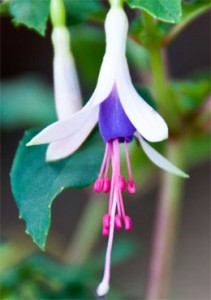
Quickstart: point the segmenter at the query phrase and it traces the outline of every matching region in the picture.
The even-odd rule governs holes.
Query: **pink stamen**
[[[114,226],[118,229],[122,229],[123,225],[122,222],[124,221],[126,230],[131,230],[132,226],[132,222],[130,218],[125,215],[124,203],[123,202],[122,191],[126,188],[128,192],[132,194],[136,192],[135,182],[131,179],[127,182],[120,172],[120,162],[119,143],[118,139],[113,140],[113,141],[106,144],[106,148],[104,158],[100,172],[99,176],[103,176],[105,178],[99,177],[95,182],[94,189],[97,193],[102,191],[106,193],[110,191],[109,202],[109,206],[108,213],[104,215],[102,223],[103,223],[103,235],[107,237],[110,233],[111,219],[111,213],[113,205],[114,199],[114,193],[116,198],[116,206],[118,214],[114,217]],[[125,143],[126,155],[129,177],[132,178],[132,174],[131,170],[127,143]],[[107,177],[109,168],[110,160],[112,165],[112,176],[111,180]]]
[[[113,153],[114,169],[115,169],[117,174],[116,175],[116,179],[120,174],[120,160],[119,145],[118,139],[115,139],[113,142]]]
[[[99,177],[100,178],[104,176],[102,176],[103,174],[106,163],[109,150],[109,143],[106,143],[106,146],[103,160],[99,174],[98,178]]]
[[[111,255],[113,240],[114,232],[114,228],[118,229],[122,229],[124,221],[124,229],[128,231],[132,229],[132,221],[129,216],[125,215],[125,211],[124,206],[122,195],[122,190],[127,189],[129,193],[135,193],[136,189],[135,183],[132,178],[132,174],[129,157],[127,144],[125,142],[126,155],[129,178],[128,184],[123,176],[121,176],[120,165],[119,140],[117,138],[111,142],[107,144],[107,149],[104,158],[103,162],[103,166],[101,167],[100,176],[102,176],[104,171],[104,179],[100,178],[96,181],[97,190],[103,189],[104,192],[110,192],[109,201],[109,206],[108,213],[104,215],[103,220],[103,231],[102,229],[103,236],[108,236],[108,243],[105,260],[105,266],[104,271],[103,278],[97,289],[98,296],[103,296],[109,291],[110,271],[110,267]],[[107,177],[109,168],[110,160],[112,165],[112,176],[111,180]],[[102,181],[103,183],[103,187],[101,187]],[[116,210],[119,212],[116,214]]]
[[[113,184],[115,186],[117,193],[117,204],[118,214],[121,215],[121,204],[119,200],[119,194],[120,188],[119,177],[121,182],[120,169],[119,151],[119,144],[118,140],[114,140],[113,142],[112,161],[112,166],[113,174],[115,174]],[[111,202],[112,204],[113,194],[110,194],[111,198]]]
[[[112,204],[114,191],[115,181],[115,175],[113,171],[111,183],[111,187],[109,199],[109,211],[108,209],[110,215],[111,212],[112,206]]]
[[[136,193],[136,186],[135,181],[131,180],[129,180],[127,184],[127,189],[128,193],[132,194]]]
[[[106,179],[108,176],[108,172],[111,158],[112,148],[112,144],[113,143],[109,142],[107,144],[108,149],[107,156],[105,171],[104,176]]]
[[[104,178],[103,191],[104,193],[108,193],[110,191],[111,187],[111,182],[109,178]]]
[[[132,180],[133,180],[132,176],[132,172],[130,160],[128,147],[128,143],[126,142],[123,144],[125,145],[125,149],[126,159],[128,171],[129,179]]]
[[[121,206],[119,199],[117,201],[117,209],[118,215],[122,215],[122,211]]]
[[[103,228],[105,228],[109,230],[110,226],[110,218],[111,218],[109,214],[105,214],[103,218]]]
[[[103,227],[102,233],[104,237],[107,237],[109,234],[109,229]]]
[[[93,188],[95,192],[100,193],[102,191],[104,183],[104,180],[101,178],[97,178],[94,184],[94,187]]]
[[[118,230],[122,229],[122,217],[120,215],[116,215],[115,218],[115,226],[117,230],[118,228]]]
[[[129,216],[125,216],[124,219],[125,226],[125,230],[130,231],[132,228],[132,221],[130,217]]]
[[[118,179],[120,190],[122,191],[126,189],[127,185],[126,181],[124,177],[120,175]]]
[[[109,289],[110,276],[110,272],[111,254],[113,241],[114,233],[114,228],[115,216],[117,201],[117,192],[114,190],[113,200],[111,212],[110,228],[109,232],[108,243],[105,260],[105,265],[103,278],[101,282],[98,286],[97,291],[97,295],[99,296],[103,296],[107,293]],[[108,232],[104,231],[105,234],[108,234],[106,233]]]
[[[123,217],[124,218],[125,217],[125,213],[123,200],[121,191],[119,189],[118,193],[118,197],[119,195],[118,200],[120,201],[118,201],[121,208],[121,214]]]

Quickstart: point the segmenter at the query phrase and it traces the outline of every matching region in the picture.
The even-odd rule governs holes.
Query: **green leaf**
[[[209,160],[210,158],[211,148],[210,139],[210,135],[207,133],[206,135],[194,137],[189,138],[186,143],[187,143],[187,150],[186,150],[188,154],[186,158],[187,158],[187,165],[190,166],[194,166]]]
[[[10,12],[14,19],[13,19],[16,25],[22,24],[29,28],[34,30],[36,31],[43,36],[45,35],[47,19],[48,19],[49,12],[50,0],[11,0],[10,7]]]
[[[189,113],[194,111],[200,107],[209,95],[211,92],[211,88],[210,81],[209,77],[207,78],[197,78],[193,80],[173,81],[171,85],[172,88],[177,96],[178,107],[179,107],[181,112],[184,113]]]
[[[0,14],[4,16],[7,16],[9,13],[9,2],[2,2],[4,3],[0,3]]]
[[[15,243],[5,241],[1,241],[0,244],[1,261],[0,268],[0,280],[2,283],[2,277],[8,269],[12,267],[20,261],[25,255],[29,253],[29,249],[27,247],[23,247],[23,245],[18,245]]]
[[[185,23],[189,22],[193,19],[197,17],[201,14],[203,13],[211,7],[211,2],[208,0],[201,0],[197,1],[194,1],[185,3],[183,1],[182,8],[183,13],[181,23]]]
[[[25,133],[24,137],[20,143],[12,166],[11,177],[12,190],[20,213],[20,217],[26,221],[26,233],[32,236],[33,241],[44,251],[45,244],[51,221],[51,206],[54,198],[66,188],[78,188],[86,186],[92,183],[97,177],[100,167],[104,150],[104,145],[99,134],[93,134],[78,151],[66,159],[51,163],[46,163],[45,160],[46,145],[29,147],[24,146],[38,131],[32,130]]]
[[[207,11],[211,8],[211,2],[208,0],[195,0],[197,1],[183,2],[182,7],[182,15],[181,22],[175,26],[170,29],[168,33],[164,38],[163,41],[163,45],[167,45],[191,22],[202,14]]]
[[[182,14],[181,4],[181,0],[170,0],[172,1],[166,0],[127,0],[128,5],[133,8],[137,8],[142,9],[147,12],[152,16],[162,21],[170,23],[177,23],[180,21]]]
[[[56,120],[56,115],[54,106],[53,93],[52,88],[47,85],[43,79],[35,76],[30,75],[26,75],[21,77],[14,79],[2,82],[1,87],[1,103],[0,107],[1,113],[1,125],[3,130],[12,130],[26,127],[41,126],[45,126],[50,123]]]

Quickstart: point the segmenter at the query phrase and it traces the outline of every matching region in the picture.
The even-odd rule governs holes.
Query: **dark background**
[[[178,235],[178,242],[175,251],[176,256],[169,300],[210,300],[210,187],[210,166],[205,162],[189,171],[190,179],[185,182],[185,190]],[[52,84],[52,49],[50,41],[50,27],[46,38],[42,38],[38,35],[23,28],[15,29],[8,18],[1,18],[1,76],[3,80],[27,73],[37,73],[43,76]],[[143,244],[141,252],[123,265],[115,269],[112,275],[112,279],[125,293],[129,299],[137,299],[144,287],[153,226],[157,195],[157,187],[143,196],[141,200],[137,199],[127,204],[128,214],[134,219],[134,230],[132,234],[136,239],[140,239]],[[210,17],[207,13],[191,24],[169,47],[169,54],[172,77],[183,78],[195,71],[210,68]],[[18,219],[18,211],[12,195],[9,180],[9,173],[16,148],[22,135],[22,131],[2,132],[2,135],[2,225],[2,235],[16,240],[24,239],[28,244],[32,243],[29,237],[24,235],[25,226],[23,221]],[[56,199],[53,206],[52,224],[46,250],[50,251],[51,239],[56,236],[60,244],[66,246],[74,230],[87,200],[86,190],[80,191],[68,190]],[[103,246],[106,242],[102,241]]]

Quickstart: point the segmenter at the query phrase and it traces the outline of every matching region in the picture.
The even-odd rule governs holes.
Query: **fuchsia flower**
[[[158,166],[170,172],[180,176],[187,177],[187,175],[169,162],[148,144],[145,140],[152,142],[162,141],[168,137],[168,128],[165,122],[161,116],[139,96],[132,84],[125,54],[126,41],[128,28],[128,23],[127,16],[121,8],[111,8],[107,15],[105,23],[106,41],[106,49],[101,68],[96,88],[92,96],[86,105],[80,110],[65,120],[61,120],[47,127],[31,140],[27,145],[32,145],[55,142],[47,151],[47,160],[50,161],[63,158],[71,154],[78,149],[98,122],[101,135],[106,145],[104,157],[98,178],[94,184],[94,191],[98,193],[101,192],[110,193],[109,198],[108,212],[103,216],[103,235],[108,236],[108,245],[105,262],[105,267],[103,279],[98,288],[96,293],[100,296],[105,294],[109,291],[110,268],[110,259],[114,232],[114,228],[120,229],[131,230],[132,224],[130,217],[126,215],[123,202],[122,191],[126,189],[128,193],[132,194],[136,192],[136,186],[132,174],[128,149],[128,145],[133,139],[134,135],[138,138],[143,149],[148,157]],[[120,162],[120,144],[124,144],[128,171],[128,181],[121,174]],[[112,170],[111,181],[109,178],[109,169],[110,165]]]

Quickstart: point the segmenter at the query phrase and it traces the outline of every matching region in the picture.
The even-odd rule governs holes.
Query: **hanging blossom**
[[[59,27],[55,27],[52,32],[52,40],[54,51],[53,67],[54,81],[54,90],[56,110],[58,119],[62,120],[70,117],[70,114],[74,113],[79,110],[82,106],[81,94],[77,75],[73,56],[71,52],[70,45],[70,34],[68,30],[64,25]]]
[[[139,96],[132,84],[125,54],[126,41],[128,28],[128,21],[125,12],[120,8],[111,8],[108,13],[105,21],[106,43],[106,50],[101,67],[97,84],[92,96],[86,105],[78,112],[67,119],[55,123],[47,127],[31,140],[28,145],[33,145],[53,142],[58,140],[62,144],[65,139],[69,139],[70,143],[66,146],[60,147],[56,145],[52,150],[48,152],[47,160],[50,161],[63,158],[77,150],[98,122],[100,132],[105,144],[105,152],[101,168],[97,179],[94,184],[94,191],[98,193],[102,192],[109,193],[109,199],[108,212],[104,215],[102,223],[103,227],[102,231],[104,236],[108,236],[108,243],[105,261],[105,266],[103,278],[97,289],[97,294],[100,296],[104,295],[109,291],[111,253],[114,233],[114,228],[119,229],[125,228],[128,231],[132,229],[132,221],[125,211],[122,195],[122,191],[124,190],[133,195],[136,191],[136,186],[132,174],[128,148],[128,144],[133,140],[134,135],[137,137],[145,153],[156,165],[165,170],[180,176],[187,177],[187,175],[169,162],[150,146],[146,141],[155,142],[162,141],[168,137],[168,128],[165,122],[161,116]],[[124,144],[128,173],[128,180],[122,176],[120,162],[120,144]],[[109,177],[109,168],[113,169],[111,179]]]
[[[51,0],[50,11],[53,28],[51,37],[54,53],[53,64],[54,90],[55,106],[58,120],[64,120],[68,118],[77,111],[81,109],[82,105],[82,100],[78,78],[75,65],[74,58],[70,46],[71,42],[70,33],[65,24],[66,22],[66,16],[64,4],[62,0]],[[55,141],[51,142],[47,149],[46,156],[48,159],[49,153],[53,152],[55,148],[62,147],[68,147],[71,142],[70,138],[66,138],[61,141]]]

